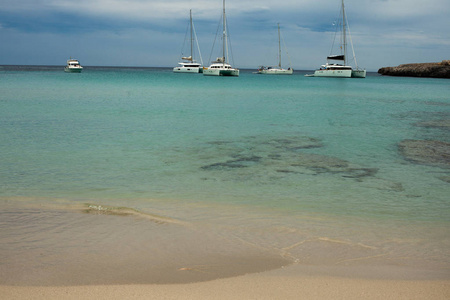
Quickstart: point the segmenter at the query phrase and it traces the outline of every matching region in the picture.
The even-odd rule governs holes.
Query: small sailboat
[[[342,21],[340,25],[341,39],[341,46],[340,44],[341,53],[339,54],[329,55],[327,58],[327,63],[321,66],[321,68],[315,71],[314,74],[306,75],[304,76],[313,77],[328,77],[359,78],[366,78],[366,70],[360,69],[358,67],[351,37],[347,19],[345,12],[344,0],[341,0],[341,9]],[[355,70],[351,65],[348,64],[347,53],[347,30],[352,50],[353,57],[352,59],[356,66]],[[335,63],[331,63],[331,61],[338,61]]]
[[[279,62],[278,66],[271,66],[267,67],[263,66],[259,67],[257,71],[257,74],[261,74],[280,75],[291,75],[293,74],[293,70],[290,66],[287,70],[282,68],[281,59],[281,45],[280,30],[280,26],[278,22],[278,48],[279,56],[278,54]]]
[[[202,65],[203,63],[201,56],[200,49],[198,43],[197,37],[193,23],[192,16],[192,10],[190,10],[190,56],[182,56],[182,62],[178,63],[180,65],[173,68],[173,72],[180,73],[202,73],[203,71]],[[194,58],[194,47],[193,45],[195,39],[197,45],[198,51],[200,57],[201,63],[196,62]]]
[[[222,57],[218,57],[215,62],[214,60],[209,67],[203,67],[203,75],[208,76],[239,76],[239,69],[233,67],[229,64],[227,60],[228,56],[228,43],[227,28],[226,19],[225,4],[225,0],[223,0],[223,27],[222,50]]]
[[[67,60],[67,64],[64,69],[65,72],[72,73],[80,73],[83,69],[83,68],[80,64],[78,60],[70,58],[71,59]]]

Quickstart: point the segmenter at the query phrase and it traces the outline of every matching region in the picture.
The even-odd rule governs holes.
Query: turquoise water
[[[450,86],[447,80],[382,77],[370,74],[365,80],[341,80],[303,77],[301,73],[291,76],[267,77],[245,72],[238,78],[210,78],[173,73],[169,70],[133,69],[87,69],[83,74],[67,74],[57,71],[2,71],[1,76],[0,116],[1,128],[1,196],[31,196],[82,199],[135,198],[163,198],[240,203],[298,210],[369,215],[376,217],[449,220],[448,184],[438,178],[448,170],[408,163],[398,154],[397,145],[402,139],[437,139],[450,142],[449,130],[422,128],[414,123],[448,118],[450,113]],[[330,165],[291,167],[306,153],[346,161],[356,168],[373,170],[370,175],[347,174],[344,169],[326,170]],[[241,163],[205,168],[210,164],[224,163],[241,158]]]
[[[271,212],[281,218],[312,216],[334,220],[330,229],[351,219],[346,226],[368,226],[374,233],[380,224],[398,224],[408,232],[408,226],[419,226],[425,233],[432,225],[442,229],[434,240],[441,249],[440,256],[446,255],[443,239],[449,233],[450,209],[448,159],[447,166],[417,164],[405,159],[398,150],[398,144],[405,139],[450,141],[449,127],[421,126],[424,122],[449,120],[450,116],[450,85],[448,80],[441,79],[383,77],[369,73],[366,79],[308,78],[300,71],[292,76],[261,76],[242,69],[240,78],[219,78],[188,74],[173,74],[170,69],[108,68],[87,68],[80,74],[67,74],[58,68],[41,68],[20,69],[11,67],[0,70],[0,198],[5,199],[46,199],[49,203],[59,198],[71,203],[101,203],[132,207],[139,210],[146,210],[153,199],[176,206],[193,204],[214,207],[240,207],[245,210]],[[251,221],[242,220],[240,224],[249,225]],[[194,214],[188,218],[204,219]]]

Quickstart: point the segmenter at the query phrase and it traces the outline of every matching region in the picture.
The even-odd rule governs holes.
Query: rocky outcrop
[[[396,67],[385,67],[378,70],[378,73],[382,75],[397,76],[420,77],[445,78],[450,78],[450,60],[444,60],[439,63],[424,63],[406,64],[400,65]]]

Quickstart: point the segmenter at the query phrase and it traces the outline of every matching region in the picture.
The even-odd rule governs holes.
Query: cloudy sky
[[[182,51],[189,18],[189,9],[193,10],[194,22],[204,62],[209,61],[221,14],[222,0],[0,0],[0,64],[63,65],[69,56],[77,58],[84,66],[144,66],[167,67],[176,66]],[[334,23],[339,18],[340,0],[227,0],[227,17],[235,67],[243,68],[255,68],[260,65],[277,64],[277,23],[281,23],[282,33],[294,69],[312,70],[323,64],[330,51],[335,29]],[[346,0],[346,10],[359,66],[375,72],[380,67],[413,62],[432,62],[450,59],[450,0]]]

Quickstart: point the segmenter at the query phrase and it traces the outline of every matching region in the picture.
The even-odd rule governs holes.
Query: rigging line
[[[355,61],[355,66],[357,70],[359,69],[358,66],[355,53],[353,45],[352,38],[349,26],[348,20],[347,20],[346,21],[347,27],[349,35],[350,42],[352,50],[353,58],[354,63]],[[346,20],[347,18],[347,17],[346,15]]]
[[[284,38],[282,34],[280,32],[281,40],[283,41],[283,45],[289,61],[289,66],[292,67],[292,63],[288,52]]]
[[[201,64],[202,66],[203,64],[203,62],[201,53],[198,41],[198,39],[195,28],[194,23],[192,23],[192,25],[194,33],[196,43],[200,58]]]
[[[334,46],[336,41],[337,34],[339,26],[339,23],[334,22],[335,29],[334,36],[330,51],[329,50],[329,55],[332,55],[333,53]]]
[[[337,36],[342,24],[342,16],[341,3],[339,6],[339,13],[340,11],[338,18],[333,24],[335,27],[335,29],[333,41],[329,54],[330,53],[329,55],[333,55],[334,46],[336,41]],[[340,41],[339,41],[342,46],[343,41],[342,40],[342,36],[339,37]],[[340,54],[342,54],[342,48],[339,50],[341,50]]]
[[[209,62],[213,62],[211,60],[212,54],[214,50],[215,45],[217,38],[219,29],[222,22],[222,16],[221,16],[218,24],[214,40],[213,44],[209,58]]]
[[[185,48],[186,41],[188,32],[189,30],[189,26],[190,26],[188,23],[188,27],[187,25],[186,30],[183,44],[182,48],[180,52],[181,52],[181,56],[183,57],[184,55],[183,51]]]
[[[231,54],[231,57],[232,65],[235,66],[233,51],[232,49],[231,38],[229,34],[228,22],[226,22],[226,28],[227,36],[227,40],[229,40],[229,46]]]

